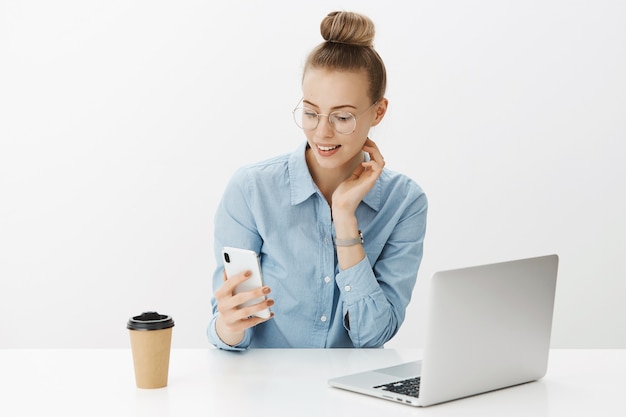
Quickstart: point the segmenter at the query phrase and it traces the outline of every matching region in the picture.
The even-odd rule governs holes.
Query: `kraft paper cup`
[[[129,330],[134,366],[136,384],[137,388],[153,389],[166,387],[168,382],[169,361],[170,357],[172,331],[174,324],[172,317],[154,312],[145,312],[128,320],[127,326]]]

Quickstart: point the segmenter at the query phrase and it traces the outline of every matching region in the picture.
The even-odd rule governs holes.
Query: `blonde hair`
[[[369,80],[368,94],[373,102],[383,97],[386,89],[386,70],[382,59],[372,46],[375,34],[375,28],[373,22],[367,17],[358,13],[342,11],[336,11],[328,14],[322,21],[320,25],[320,32],[325,41],[318,45],[309,55],[305,63],[303,76],[309,68],[349,71],[365,70]]]

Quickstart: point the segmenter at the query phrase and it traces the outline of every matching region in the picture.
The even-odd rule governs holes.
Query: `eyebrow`
[[[330,109],[331,111],[346,108],[357,109],[357,107],[353,105],[349,104],[344,104],[346,105],[335,106]],[[303,104],[307,104],[311,106],[319,108],[319,106],[305,99],[302,100]]]

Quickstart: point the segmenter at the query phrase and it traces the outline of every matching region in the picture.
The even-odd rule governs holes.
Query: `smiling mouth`
[[[331,151],[339,148],[342,145],[328,146],[324,146],[318,145],[318,149],[319,149],[322,151]]]

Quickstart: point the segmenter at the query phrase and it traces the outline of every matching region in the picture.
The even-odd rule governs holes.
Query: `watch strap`
[[[361,231],[359,229],[359,236],[355,238],[351,239],[336,239],[335,237],[335,246],[340,247],[347,247],[352,246],[363,243],[363,235]]]

